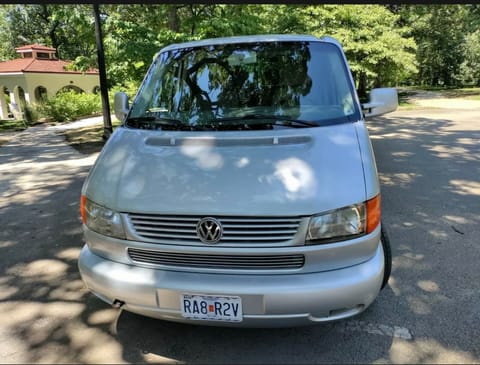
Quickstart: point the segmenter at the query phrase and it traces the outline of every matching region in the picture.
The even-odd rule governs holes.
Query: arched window
[[[84,93],[84,90],[77,86],[73,85],[68,85],[63,87],[57,91],[57,95],[59,93],[65,92],[72,91],[76,93]]]
[[[23,119],[24,117],[24,113],[26,106],[26,102],[25,93],[22,87],[18,86],[14,86],[14,94],[15,100],[10,103],[10,109],[16,120],[17,119]]]
[[[7,103],[10,103],[10,92],[6,86],[3,87],[3,92],[6,99]]]
[[[15,103],[17,107],[18,110],[22,111],[24,108],[26,104],[26,101],[24,89],[20,86],[15,86],[14,89]],[[15,104],[14,107],[15,109]]]
[[[40,103],[46,100],[47,96],[47,90],[46,88],[42,86],[37,86],[34,91],[35,97],[35,101],[39,103]]]

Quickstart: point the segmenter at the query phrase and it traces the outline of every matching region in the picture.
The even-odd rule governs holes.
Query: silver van
[[[390,275],[391,261],[390,246],[381,226],[381,197],[374,155],[364,118],[396,110],[398,103],[396,88],[372,89],[368,103],[360,104],[346,58],[340,45],[334,38],[297,35],[265,35],[211,39],[171,45],[157,53],[131,106],[125,93],[115,94],[115,113],[123,123],[111,136],[90,171],[81,191],[81,210],[85,242],[78,263],[82,278],[89,290],[106,302],[129,311],[166,320],[208,325],[257,327],[292,326],[342,319],[362,312],[374,301]]]

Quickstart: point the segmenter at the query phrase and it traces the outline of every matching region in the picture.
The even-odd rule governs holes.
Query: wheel
[[[384,275],[381,288],[382,289],[385,287],[389,279],[391,273],[392,261],[392,257],[390,241],[384,225],[382,223],[381,230],[381,240],[384,253],[384,258],[385,264],[384,271]]]

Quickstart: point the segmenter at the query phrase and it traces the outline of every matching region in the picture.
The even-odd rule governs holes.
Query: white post
[[[30,96],[30,92],[26,92],[24,94],[25,96],[25,100],[27,104],[31,104]]]
[[[8,108],[5,96],[5,94],[3,91],[3,86],[0,86],[0,119],[8,119]]]
[[[19,106],[15,96],[15,92],[10,92],[10,108],[11,112],[16,120],[20,120],[23,119],[23,112],[21,112],[20,106]]]

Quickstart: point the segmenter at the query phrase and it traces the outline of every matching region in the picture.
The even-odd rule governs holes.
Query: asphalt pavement
[[[308,327],[277,329],[240,329],[205,327],[172,323],[148,318],[111,308],[88,292],[80,279],[77,267],[77,258],[83,244],[79,211],[80,188],[97,155],[83,155],[66,144],[59,127],[33,127],[18,134],[0,148],[0,309],[0,363],[211,363],[254,364],[265,363],[288,364],[335,363],[480,363],[480,239],[480,105],[448,104],[426,105],[423,109],[397,111],[385,117],[372,119],[368,123],[381,180],[383,220],[392,240],[393,264],[391,280],[372,306],[363,313],[351,319]],[[99,123],[99,119],[69,124],[70,128],[90,123]]]

